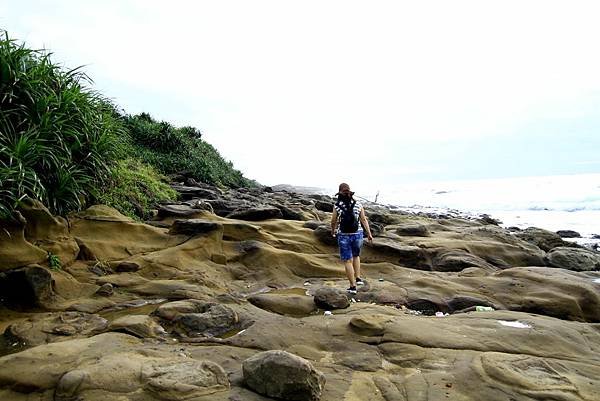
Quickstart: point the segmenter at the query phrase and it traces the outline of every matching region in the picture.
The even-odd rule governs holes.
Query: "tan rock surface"
[[[363,272],[366,283],[350,301],[349,308],[333,310],[331,315],[317,314],[313,296],[321,286],[343,290],[348,286],[335,246],[322,242],[314,230],[326,223],[331,214],[316,210],[314,199],[295,194],[240,192],[232,204],[260,199],[263,204],[290,208],[320,221],[307,225],[302,221],[276,219],[248,222],[220,217],[200,209],[189,215],[217,225],[201,235],[168,234],[169,230],[135,222],[107,207],[95,206],[70,218],[71,228],[65,232],[60,220],[38,210],[29,214],[32,237],[25,237],[24,224],[12,228],[17,235],[0,239],[0,285],[18,285],[10,305],[0,307],[0,326],[32,345],[41,344],[31,349],[0,344],[0,399],[63,401],[81,399],[93,401],[122,400],[267,401],[244,384],[242,362],[262,351],[283,350],[305,359],[327,379],[320,399],[325,401],[526,400],[596,400],[600,381],[600,273],[544,267],[546,252],[496,226],[461,218],[436,218],[399,214],[374,205],[370,213],[381,229],[375,246],[364,245]],[[11,310],[36,284],[21,278],[20,270],[46,254],[30,242],[59,233],[63,244],[78,238],[81,259],[67,262],[61,271],[49,271],[42,289],[48,301],[31,309]],[[104,320],[115,330],[130,330],[143,339],[115,332],[94,335]],[[111,283],[114,292],[109,298],[96,294],[100,284]],[[166,228],[183,216],[166,216],[158,222]],[[473,312],[476,306],[494,307],[495,311]],[[98,313],[98,317],[77,312],[62,315],[64,310]],[[220,201],[227,210],[227,194]],[[136,269],[117,269],[122,264]]]

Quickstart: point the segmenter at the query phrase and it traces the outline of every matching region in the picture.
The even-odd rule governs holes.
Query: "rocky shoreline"
[[[271,399],[318,400],[596,400],[600,382],[600,254],[562,239],[559,234],[540,229],[506,230],[489,216],[466,217],[455,213],[415,213],[364,202],[376,239],[364,247],[361,259],[367,283],[352,297],[343,291],[347,283],[328,227],[333,201],[329,196],[278,188],[223,190],[180,176],[172,186],[183,196],[180,202],[160,205],[153,220],[138,223],[101,204],[64,218],[53,216],[38,202],[28,201],[20,208],[20,220],[0,226],[0,330],[0,400],[266,400]]]

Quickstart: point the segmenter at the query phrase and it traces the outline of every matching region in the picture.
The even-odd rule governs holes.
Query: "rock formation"
[[[182,193],[182,202],[160,205],[155,219],[141,224],[99,204],[66,218],[52,216],[39,202],[26,202],[13,222],[0,222],[0,367],[0,400],[180,400],[255,401],[272,399],[411,401],[430,400],[597,400],[600,383],[600,253],[575,247],[554,233],[534,228],[514,232],[503,229],[491,218],[472,219],[455,215],[412,214],[366,202],[366,212],[376,228],[373,245],[365,244],[361,258],[365,283],[354,296],[344,293],[347,283],[329,227],[331,197],[267,189],[223,190],[189,182],[174,187]]]

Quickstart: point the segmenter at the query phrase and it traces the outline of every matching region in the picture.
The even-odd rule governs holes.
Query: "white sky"
[[[332,188],[342,181],[369,189],[417,179],[474,178],[590,172],[600,172],[599,141],[596,131],[600,125],[600,54],[598,50],[600,2],[594,1],[298,1],[54,1],[0,0],[0,27],[32,47],[46,47],[55,53],[54,59],[71,67],[83,65],[101,91],[130,113],[149,112],[156,118],[201,128],[205,138],[249,177],[268,185],[284,183]]]

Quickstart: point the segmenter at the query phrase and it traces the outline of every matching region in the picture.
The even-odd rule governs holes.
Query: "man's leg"
[[[349,259],[344,261],[345,271],[351,287],[355,287],[356,285],[355,275],[353,265],[353,259]]]
[[[355,256],[354,258],[353,256],[352,262],[354,273],[354,279],[362,277],[361,276],[361,271],[360,260],[360,256]]]

